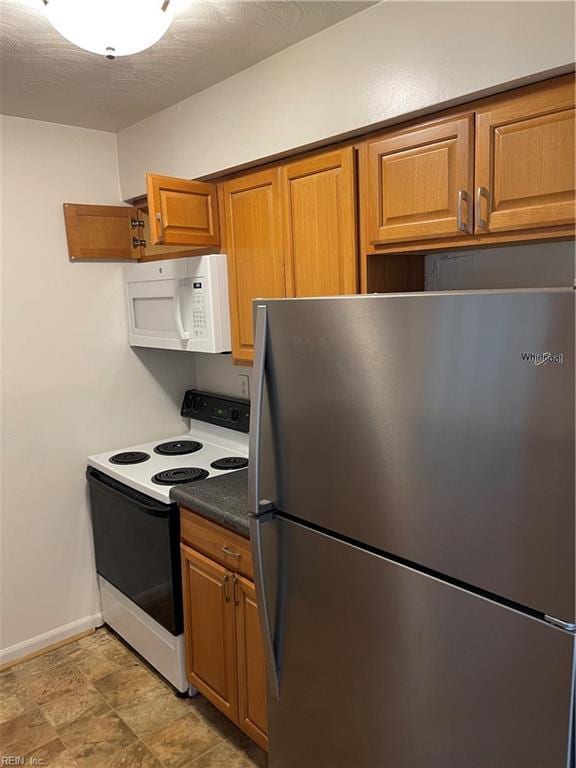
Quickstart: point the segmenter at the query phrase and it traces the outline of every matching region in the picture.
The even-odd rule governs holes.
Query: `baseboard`
[[[60,644],[71,638],[94,629],[103,623],[101,612],[97,613],[60,627],[56,628],[45,633],[8,647],[0,651],[0,670],[25,657],[31,656],[50,647]]]

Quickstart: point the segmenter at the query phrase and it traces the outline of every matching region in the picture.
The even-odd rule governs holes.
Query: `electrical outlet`
[[[248,374],[239,374],[241,395],[244,398],[249,399],[250,395],[249,376]]]

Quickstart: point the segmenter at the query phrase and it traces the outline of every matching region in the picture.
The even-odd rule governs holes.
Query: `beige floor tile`
[[[52,700],[79,687],[86,686],[86,679],[75,665],[70,661],[65,661],[42,671],[32,673],[28,670],[15,669],[15,674],[26,693],[39,704]]]
[[[156,758],[142,742],[138,741],[116,753],[113,758],[113,768],[163,768]]]
[[[39,709],[34,709],[0,725],[0,747],[2,756],[6,757],[13,756],[22,756],[44,745],[57,738],[57,733],[43,715]]]
[[[95,651],[101,654],[111,661],[116,663],[121,666],[134,661],[135,655],[126,645],[113,634],[104,628],[100,628],[96,632],[77,641],[76,648],[81,649]]]
[[[59,730],[60,739],[70,751],[80,767],[100,768],[110,764],[111,757],[121,749],[133,743],[136,739],[135,735],[121,719],[113,712],[109,712],[95,716],[87,716],[79,719]]]
[[[26,756],[26,764],[31,765],[46,766],[46,768],[77,768],[77,764],[70,752],[66,748],[60,739],[55,739],[46,745],[35,750]]]
[[[203,754],[220,742],[219,737],[207,726],[205,722],[190,712],[183,717],[142,738],[144,742],[160,761],[168,768],[178,768],[186,763]]]
[[[109,710],[109,706],[100,693],[92,685],[85,685],[41,706],[41,710],[48,721],[57,729],[65,727],[82,717],[99,715]]]
[[[118,714],[137,735],[141,736],[148,734],[181,717],[190,711],[190,704],[185,700],[177,697],[174,693],[167,690],[155,688],[147,692],[131,703],[116,708]]]
[[[34,702],[22,687],[13,671],[6,671],[0,678],[0,724],[18,716],[35,706]]]
[[[196,714],[208,724],[210,728],[216,732],[219,737],[225,740],[236,737],[239,738],[244,738],[244,733],[227,717],[202,696],[199,695],[189,700],[192,711]]]
[[[267,768],[268,764],[268,754],[262,749],[249,737],[240,730],[239,735],[228,740],[228,742],[235,750],[239,752],[244,759],[247,760],[250,766],[255,766],[255,768]]]
[[[111,706],[116,707],[134,702],[145,693],[154,689],[165,690],[165,686],[145,667],[137,661],[101,679],[95,681],[94,684]]]
[[[63,662],[66,658],[66,649],[68,645],[43,654],[13,667],[12,670],[17,673],[23,673],[27,675],[46,672],[46,671]]]
[[[15,718],[27,711],[27,708],[19,697],[17,696],[0,695],[0,724]]]
[[[105,627],[101,627],[94,632],[77,641],[78,647],[93,649],[97,649],[110,642],[115,638],[110,631]]]
[[[104,657],[120,666],[124,666],[134,661],[135,655],[121,642],[115,638],[113,636],[110,641],[101,645],[99,651]]]
[[[119,669],[123,666],[108,658],[100,651],[84,648],[77,648],[69,654],[67,658],[73,662],[88,680],[93,681],[106,676]],[[132,656],[131,661],[134,661]]]
[[[222,742],[212,749],[191,762],[186,764],[185,768],[252,768],[253,764],[247,760],[227,743]]]

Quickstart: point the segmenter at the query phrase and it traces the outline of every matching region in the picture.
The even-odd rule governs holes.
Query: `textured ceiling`
[[[0,111],[5,114],[106,130],[117,131],[214,84],[373,4],[351,0],[320,2],[313,0],[240,0],[227,1],[179,0],[174,20],[166,35],[153,47],[141,53],[109,62],[103,57],[83,51],[62,38],[33,4],[38,0],[0,0]]]

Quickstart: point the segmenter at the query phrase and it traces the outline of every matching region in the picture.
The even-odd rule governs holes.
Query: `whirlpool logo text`
[[[543,352],[539,353],[529,352],[520,353],[523,361],[529,362],[536,366],[549,365],[547,364],[558,365],[562,365],[564,362],[564,357],[563,353],[557,353]]]

